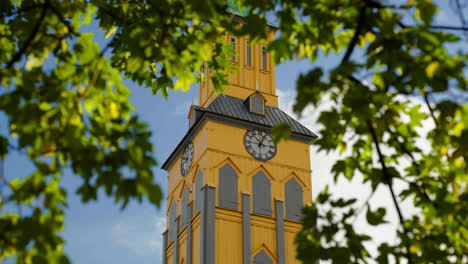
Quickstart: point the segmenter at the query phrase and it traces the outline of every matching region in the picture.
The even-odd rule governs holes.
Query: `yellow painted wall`
[[[251,178],[259,169],[263,169],[272,180],[272,199],[275,197],[284,201],[284,183],[292,177],[294,177],[303,185],[304,195],[304,202],[308,204],[311,200],[310,163],[309,144],[293,140],[282,141],[278,144],[276,157],[267,162],[262,162],[255,159],[246,151],[243,142],[243,137],[247,130],[239,127],[218,123],[211,121],[207,121],[203,128],[197,134],[192,141],[194,145],[194,160],[191,168],[185,177],[182,177],[180,173],[180,156],[169,170],[168,179],[169,184],[167,200],[169,204],[174,198],[178,203],[178,213],[180,216],[181,202],[184,187],[187,183],[191,191],[189,202],[192,201],[193,191],[193,186],[198,169],[204,170],[204,183],[216,187],[218,184],[218,168],[224,165],[228,161],[232,163],[234,168],[238,170],[240,182],[239,183],[239,202],[241,192],[251,193],[252,189],[251,182]]]
[[[194,145],[194,160],[191,168],[185,177],[180,176],[180,157],[169,170],[169,185],[168,202],[174,200],[178,201],[178,214],[180,215],[183,188],[187,184],[191,190],[189,198],[189,202],[194,200],[194,188],[195,180],[198,170],[203,170],[204,183],[214,187],[218,190],[218,169],[229,162],[238,174],[238,210],[234,211],[220,208],[216,208],[216,263],[242,263],[242,232],[241,193],[252,194],[252,176],[260,170],[264,171],[271,180],[271,193],[272,217],[251,214],[252,253],[263,246],[276,257],[276,238],[275,199],[284,200],[284,185],[291,177],[295,177],[302,186],[304,191],[303,199],[305,204],[311,202],[310,162],[309,144],[293,140],[284,141],[278,144],[276,157],[267,162],[262,162],[255,159],[246,151],[242,141],[247,129],[211,121],[207,121],[192,141]],[[295,257],[294,236],[296,232],[300,230],[300,224],[292,221],[286,221],[289,225],[285,227],[286,249],[287,263],[296,263]],[[193,220],[193,263],[199,263],[200,239],[200,218],[198,213]],[[180,242],[180,260],[185,259],[185,235]],[[229,238],[227,243],[223,238]],[[216,192],[216,201],[219,196]]]
[[[186,254],[187,238],[187,227],[186,227],[179,233],[178,237],[179,241],[179,263],[181,263],[183,259],[185,263],[186,258]]]
[[[197,213],[194,217],[192,221],[192,230],[193,234],[192,238],[193,240],[192,247],[193,259],[192,257],[193,264],[200,264],[200,213]]]
[[[243,144],[244,136],[247,130],[231,125],[223,124],[211,121],[207,121],[192,139],[194,146],[194,157],[191,168],[185,177],[180,174],[180,155],[168,170],[168,189],[167,200],[169,207],[172,200],[177,203],[178,215],[180,215],[182,206],[181,201],[185,186],[189,186],[190,192],[188,203],[193,201],[195,192],[194,185],[199,170],[203,171],[203,183],[215,187],[218,192],[218,169],[229,162],[238,174],[238,210],[232,210],[216,207],[215,212],[215,253],[216,263],[242,263],[242,202],[241,193],[250,194],[252,207],[252,178],[259,170],[263,170],[271,180],[271,195],[272,217],[251,214],[251,229],[252,257],[262,249],[266,251],[277,264],[276,253],[276,238],[275,199],[283,201],[285,197],[284,185],[292,176],[302,185],[304,205],[311,203],[311,176],[309,144],[293,140],[284,141],[278,144],[276,156],[267,162],[258,161],[248,154]],[[246,66],[246,46],[249,39],[236,37],[236,61],[232,62],[240,69],[227,78],[232,83],[224,88],[224,94],[245,99],[256,90],[257,84],[262,94],[267,100],[266,104],[277,108],[278,100],[276,93],[275,71],[271,53],[267,53],[268,70],[261,69],[261,48],[274,38],[274,32],[267,32],[268,36],[267,42],[252,44],[252,66]],[[286,263],[299,263],[295,258],[295,251],[294,238],[301,226],[298,222],[285,220]],[[200,264],[200,214],[195,214],[192,220],[193,252],[193,264]],[[205,107],[216,98],[217,94],[212,91],[209,80],[200,85],[199,105]],[[179,235],[179,262],[186,259],[186,246],[187,230],[183,229]],[[166,250],[168,263],[172,263],[174,247],[172,243]],[[223,40],[228,42],[232,36],[226,35]],[[207,81],[210,77],[210,71],[206,70],[207,78]],[[218,193],[216,193],[216,206],[218,203]],[[170,207],[166,213],[169,220]],[[192,206],[195,210],[195,201]]]
[[[216,208],[215,219],[215,241],[216,246],[215,253],[215,263],[232,264],[237,264],[242,263],[242,213],[222,208]]]
[[[169,244],[166,250],[167,262],[165,263],[173,263],[174,253],[174,242],[170,243],[172,244]]]
[[[295,234],[301,230],[301,225],[298,223],[293,221],[285,220],[285,235],[286,255],[287,263],[290,264],[301,264],[301,262],[300,261],[296,259],[296,249],[294,241],[295,241]]]
[[[274,258],[277,254],[276,241],[276,219],[273,217],[268,217],[260,215],[251,215],[251,239],[252,253],[256,252],[264,248],[268,249],[272,254]],[[254,254],[252,254],[253,258]]]
[[[274,63],[271,52],[267,52],[267,70],[262,70],[262,47],[266,47],[268,42],[274,39],[275,32],[267,31],[267,41],[258,43],[251,43],[252,51],[252,66],[247,66],[247,47],[248,39],[244,37],[237,37],[230,35],[223,36],[223,41],[230,42],[231,37],[236,37],[236,61],[231,63],[238,67],[238,70],[233,72],[227,79],[231,84],[224,87],[224,94],[244,99],[255,90],[258,82],[259,89],[267,99],[267,105],[277,107],[278,105],[278,99],[276,94],[275,71]],[[199,100],[199,105],[205,107],[214,100],[217,94],[213,92],[210,81],[211,75],[210,70],[205,70],[206,78],[200,85]]]

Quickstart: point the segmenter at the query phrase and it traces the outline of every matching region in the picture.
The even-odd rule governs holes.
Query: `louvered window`
[[[272,216],[271,201],[271,185],[270,180],[263,171],[259,171],[259,172],[255,174],[252,178],[252,188],[253,188],[252,192],[253,200],[253,212],[255,213]]]
[[[237,173],[229,163],[219,169],[219,178],[218,201],[218,205],[221,207],[237,210],[238,208],[238,177]]]

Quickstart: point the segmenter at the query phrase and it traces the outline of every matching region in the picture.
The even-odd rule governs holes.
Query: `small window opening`
[[[252,50],[251,46],[248,42],[246,46],[246,65],[248,66],[252,66],[251,52]]]
[[[268,71],[266,70],[268,69],[267,62],[267,54],[266,47],[262,47],[262,70]]]
[[[250,112],[258,114],[264,114],[264,103],[263,99],[259,96],[257,95],[255,95],[250,98]]]
[[[235,37],[231,37],[231,43],[234,54],[231,59],[234,63],[236,60],[235,51],[236,53],[236,39]]]

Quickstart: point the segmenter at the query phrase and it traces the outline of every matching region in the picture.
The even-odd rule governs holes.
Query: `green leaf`
[[[373,211],[372,212],[369,205],[367,208],[366,216],[367,222],[371,225],[379,225],[387,222],[384,219],[386,213],[386,209],[383,207],[379,207],[377,210]]]
[[[427,25],[428,25],[432,22],[433,18],[437,11],[438,11],[436,6],[432,1],[428,0],[420,0],[422,1],[418,1],[415,12],[417,18],[418,18]]]
[[[280,123],[271,128],[271,132],[273,139],[273,141],[277,144],[282,141],[288,140],[290,138],[291,134],[291,128],[288,124],[284,123]]]

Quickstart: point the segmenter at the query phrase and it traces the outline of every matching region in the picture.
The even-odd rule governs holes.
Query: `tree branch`
[[[365,21],[365,12],[366,6],[363,6],[360,10],[360,12],[357,25],[353,36],[349,44],[346,52],[341,62],[341,64],[342,64],[348,61],[350,57],[353,52],[354,48],[358,42],[360,33],[364,25]]]
[[[464,26],[457,27],[455,26],[436,25],[432,25],[430,26],[429,27],[429,28],[436,29],[444,29],[448,30],[463,31],[468,31],[468,27]]]
[[[451,30],[460,31],[468,31],[468,27],[464,26],[456,26],[438,25],[429,25],[428,28],[435,29]],[[399,24],[398,25],[403,28],[408,28],[421,27],[425,27],[427,26],[411,25],[407,25],[401,22],[401,21],[397,23]]]
[[[374,144],[375,145],[384,176],[384,180],[388,187],[390,191],[394,205],[398,214],[399,220],[403,230],[406,236],[408,237],[408,231],[404,225],[404,218],[400,207],[396,198],[396,195],[393,188],[392,183],[392,177],[388,171],[383,155],[380,149],[378,138],[374,128],[370,120],[368,120],[367,123],[368,128],[373,140]],[[409,241],[407,239],[405,243],[406,249],[406,255],[409,264],[412,264],[413,262],[411,257]],[[359,80],[353,76],[350,75],[346,77],[356,84],[368,87]]]
[[[467,24],[467,22],[465,18],[463,13],[463,9],[461,5],[459,0],[454,0],[456,6],[456,10],[458,14],[460,20],[463,26],[466,26]]]
[[[383,155],[382,154],[380,148],[378,139],[376,133],[372,124],[370,120],[367,121],[368,128],[372,136],[374,144],[376,148],[379,159],[387,186],[388,186],[392,197],[393,202],[397,211],[401,226],[406,236],[408,236],[408,232],[406,229],[404,225],[404,219],[393,189],[392,182],[392,177],[389,173],[386,166]],[[408,263],[411,264],[413,263],[411,258],[409,242],[407,240],[406,243],[406,254],[408,259]]]
[[[7,64],[6,68],[9,69],[13,66],[13,64],[20,60],[23,55],[29,47],[31,43],[34,39],[35,38],[44,19],[48,8],[47,5],[43,5],[43,7],[39,18],[29,36],[26,40],[24,44],[19,50],[12,58]]]

